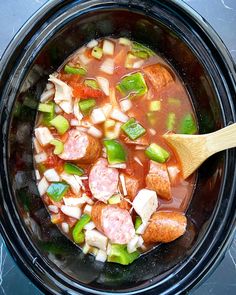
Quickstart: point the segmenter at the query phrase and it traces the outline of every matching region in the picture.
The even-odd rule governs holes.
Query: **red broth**
[[[131,144],[127,143],[128,137],[121,129],[115,140],[121,143],[126,153],[125,169],[117,169],[118,173],[139,179],[139,190],[146,187],[146,177],[149,171],[150,160],[145,153],[145,149],[152,143],[156,143],[169,152],[169,158],[164,165],[168,167],[175,167],[175,171],[180,171],[175,176],[175,180],[170,181],[172,198],[168,200],[158,196],[158,206],[157,211],[180,212],[184,214],[191,199],[195,182],[194,174],[185,181],[181,178],[181,168],[177,158],[161,136],[167,132],[167,124],[169,113],[174,114],[175,122],[171,132],[181,132],[181,122],[186,115],[190,115],[196,126],[194,111],[187,91],[174,69],[162,58],[147,49],[151,56],[145,59],[136,56],[131,62],[131,67],[135,65],[135,68],[126,68],[127,57],[132,51],[132,44],[129,40],[127,45],[120,44],[119,39],[112,39],[108,39],[115,46],[112,56],[104,54],[101,59],[94,58],[92,48],[84,47],[69,57],[57,73],[57,78],[70,86],[73,92],[72,101],[86,99],[94,97],[96,101],[96,108],[100,108],[107,104],[111,104],[113,108],[120,108],[120,103],[126,96],[117,89],[117,86],[123,78],[133,73],[139,72],[143,74],[148,91],[139,97],[131,94],[128,98],[132,105],[130,109],[123,113],[130,118],[134,118],[146,130],[146,134],[142,136]],[[45,153],[45,160],[36,161],[35,166],[39,184],[43,179],[45,170],[54,169],[59,176],[63,172],[65,162],[72,162],[85,170],[83,177],[89,177],[92,168],[96,161],[86,163],[78,161],[66,161],[54,154],[54,146],[50,144],[42,145],[37,141],[38,146],[35,150],[35,155]],[[73,229],[79,218],[66,215],[62,211],[63,199],[57,203],[49,197],[45,188],[41,194],[45,204],[49,209],[53,223],[57,224],[61,228],[63,223],[68,224],[61,229],[72,239]],[[156,88],[145,72],[145,67],[158,64],[166,70],[173,79],[160,88]],[[61,136],[57,130],[43,121],[44,113],[39,111],[35,128],[47,127],[54,139],[58,139],[65,144],[68,140],[70,130],[82,127],[80,126],[72,126]],[[84,87],[84,80],[92,79],[96,81],[97,77],[103,77],[109,81],[110,96],[105,95],[102,90]],[[97,202],[90,190],[88,179],[82,179],[83,190],[76,195],[70,186],[64,197],[81,197],[84,192],[93,202]],[[83,129],[87,132],[88,128],[84,125],[94,125],[101,134],[100,138],[96,139],[103,147],[103,141],[106,137],[104,133],[104,123],[92,124],[90,114],[83,117],[79,124],[83,121]],[[122,205],[118,204],[122,209],[128,209],[134,221],[136,214],[131,208],[133,199],[126,200],[121,200]],[[86,75],[65,73],[65,65],[75,68],[86,68]],[[106,59],[113,60],[114,68],[112,74],[105,73],[101,68]],[[70,124],[78,119],[73,111],[69,114],[60,109],[60,113]],[[155,111],[150,111],[150,104],[154,101],[158,101],[160,109]],[[43,104],[53,102],[54,96],[52,95]],[[97,46],[102,48],[104,40],[98,40]],[[48,87],[53,92],[54,84],[49,82]],[[105,156],[104,149],[97,158]],[[145,242],[141,249],[145,252]],[[79,207],[83,212],[85,205]],[[108,116],[105,120],[112,120]],[[47,179],[47,186],[51,182]],[[120,126],[124,123],[119,121]]]

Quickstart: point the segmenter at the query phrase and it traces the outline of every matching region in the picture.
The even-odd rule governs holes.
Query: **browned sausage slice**
[[[112,243],[123,244],[127,244],[132,238],[135,234],[135,231],[131,216],[127,210],[122,209],[115,205],[106,205],[98,201],[92,208],[92,213],[91,217],[96,226],[98,230],[102,231],[109,239]]]
[[[126,174],[124,174],[126,190],[127,190],[127,195],[130,200],[133,201],[133,200],[137,194],[138,191],[140,187],[140,180],[134,177],[135,176],[130,176]],[[119,185],[121,193],[123,191],[122,188],[121,184]]]
[[[67,140],[64,145],[64,149],[63,153],[60,154],[59,157],[64,160],[77,161],[83,163],[91,163],[95,161],[99,156],[101,152],[101,146],[98,140],[87,134],[78,130],[74,129],[70,131],[69,130],[69,135]]]
[[[160,64],[156,64],[154,65],[150,65],[144,68],[143,70],[145,74],[148,78],[155,88],[157,90],[158,90],[164,87],[169,83],[173,81],[173,77],[172,76],[166,68]]]
[[[170,212],[158,211],[160,212],[155,212],[152,216],[150,220],[151,221],[147,228],[146,229],[142,237],[143,237],[145,243],[149,244],[150,243],[167,243],[173,241],[178,238],[185,233],[186,229],[187,221],[186,217],[181,213],[179,212]]]
[[[117,192],[118,188],[118,184],[119,176],[118,170],[115,168],[108,167],[108,163],[106,159],[102,158],[100,158],[93,166],[90,172],[89,177],[89,185],[91,192],[95,198],[101,201],[106,202],[113,194]]]
[[[150,161],[150,168],[149,172],[146,177],[146,182],[147,188],[148,188],[157,192],[158,196],[159,196],[164,199],[170,200],[172,198],[171,191],[170,181],[167,169],[166,164],[157,163],[157,162]]]

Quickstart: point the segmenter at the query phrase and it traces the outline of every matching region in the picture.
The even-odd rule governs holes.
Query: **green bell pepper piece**
[[[132,140],[135,140],[145,134],[146,132],[145,128],[142,127],[135,119],[136,118],[131,118],[125,123],[121,126],[121,128],[126,135]]]
[[[147,91],[147,86],[144,78],[142,74],[143,73],[137,72],[124,77],[116,87],[123,95],[134,94],[139,96],[144,95]]]
[[[113,164],[122,163],[126,161],[126,155],[125,151],[123,147],[120,143],[115,140],[111,139],[112,140],[104,140],[104,145],[106,149],[109,164]]]
[[[61,141],[57,139],[52,139],[54,140],[51,140],[50,144],[55,146],[53,153],[56,155],[58,155],[62,153],[64,149],[64,145],[62,141],[61,143]]]
[[[132,51],[131,51],[133,55],[142,59],[146,59],[150,57],[155,55],[155,54],[152,50],[145,46],[137,42],[133,42],[132,45]]]
[[[166,124],[166,127],[168,131],[173,131],[175,126],[176,120],[176,114],[172,112],[168,113]]]
[[[56,202],[60,202],[62,199],[64,195],[67,191],[69,189],[69,185],[65,183],[61,182],[54,182],[56,183],[51,183],[47,190],[47,194],[52,200]]]
[[[113,244],[112,246],[111,244],[111,250],[109,255],[108,256],[107,260],[108,262],[112,262],[124,265],[126,265],[130,264],[140,256],[140,252],[136,251],[132,253],[128,253],[127,248],[126,250],[126,245]]]
[[[42,123],[47,126],[51,126],[50,122],[55,116],[55,103],[53,102],[50,102],[46,103],[40,103],[38,109],[38,110],[42,112]]]
[[[135,231],[139,228],[142,223],[142,220],[140,216],[136,216],[135,220],[135,224],[134,228],[135,226]]]
[[[169,154],[165,149],[154,143],[152,143],[146,148],[145,153],[150,159],[157,162],[162,163],[166,162],[170,155]]]
[[[81,67],[80,68],[72,67],[68,65],[67,64],[64,68],[64,71],[69,74],[75,74],[79,75],[84,76],[87,74],[87,70]]]
[[[95,46],[92,50],[91,55],[97,59],[101,59],[103,55],[103,52],[102,48]]]
[[[188,114],[184,116],[180,123],[179,133],[184,134],[195,134],[197,131],[197,126],[192,114]]]
[[[54,111],[54,104],[48,103],[39,103],[38,110],[39,111],[45,113],[53,113]]]
[[[115,195],[113,196],[108,199],[108,203],[111,205],[117,204],[121,202],[121,200],[120,195]]]
[[[68,120],[61,115],[56,116],[54,119],[53,118],[50,122],[50,124],[56,128],[58,133],[61,135],[62,135],[68,130],[70,126]]]
[[[88,115],[96,105],[96,100],[94,99],[84,99],[86,100],[81,100],[79,103],[79,107],[83,115]]]
[[[64,171],[69,174],[81,176],[84,174],[84,170],[76,165],[71,163],[65,163],[64,166]]]
[[[79,220],[77,222],[73,229],[72,233],[73,239],[76,243],[80,244],[80,243],[84,242],[84,237],[85,237],[83,232],[82,231],[85,225],[89,222],[90,222],[91,218],[88,214],[83,214]]]
[[[96,90],[100,89],[100,88],[96,80],[88,79],[87,79],[84,81],[84,85],[88,87],[92,88]]]

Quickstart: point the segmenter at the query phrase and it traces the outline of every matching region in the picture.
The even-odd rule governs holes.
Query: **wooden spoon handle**
[[[205,135],[206,136],[206,140],[207,148],[210,154],[212,155],[220,151],[234,147],[236,147],[236,123],[234,123],[224,128],[212,133]]]

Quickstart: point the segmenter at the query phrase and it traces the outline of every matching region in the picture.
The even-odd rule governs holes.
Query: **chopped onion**
[[[79,58],[82,63],[82,64],[86,65],[92,60],[90,59],[83,54],[82,53],[79,57]]]
[[[127,196],[127,190],[125,180],[125,178],[123,174],[119,174],[121,175],[119,176],[122,187],[123,195],[126,196]]]
[[[41,163],[46,161],[47,159],[47,154],[45,152],[41,152],[43,153],[36,154],[34,157],[36,163]]]
[[[64,82],[59,79],[57,79],[54,75],[50,75],[49,77],[49,81],[50,81],[54,84],[55,88],[55,94],[54,101],[58,104],[59,104],[66,101],[68,102],[72,102],[72,88]]]
[[[85,188],[82,181],[80,176],[76,175],[74,175],[75,178],[78,183],[79,183],[83,190],[85,190]],[[86,195],[84,197],[87,195],[83,194],[84,195]]]
[[[90,246],[86,243],[85,243],[82,250],[84,254],[87,254],[90,250]]]
[[[156,134],[156,130],[152,128],[151,128],[149,129],[148,129],[151,135],[155,136]]]
[[[72,126],[79,126],[80,125],[78,120],[76,119],[71,119],[70,124]]]
[[[139,165],[143,166],[143,164],[140,159],[136,156],[135,155],[134,159]]]
[[[93,110],[91,114],[91,119],[93,123],[94,124],[98,124],[104,122],[105,122],[106,118],[104,113],[102,109],[103,108],[97,108],[93,109]]]
[[[116,108],[114,108],[111,113],[110,116],[113,119],[121,122],[124,123],[129,120],[129,117],[118,109]]]
[[[142,247],[144,243],[144,241],[142,237],[143,236],[139,236],[138,240],[137,247]]]
[[[112,164],[107,166],[111,168],[126,169],[126,164],[124,163],[119,163],[117,164]]]
[[[110,90],[110,97],[109,95],[111,105],[114,107],[118,107],[118,103],[116,99],[115,90],[116,89],[112,88]]]
[[[66,113],[69,114],[73,113],[73,108],[72,101],[63,101],[59,103],[60,108]]]
[[[49,186],[49,184],[44,176],[39,182],[38,185],[38,189],[40,196],[44,195],[46,192]]]
[[[127,250],[130,254],[131,253],[135,252],[137,248],[137,244],[139,239],[139,236],[135,235],[128,243],[127,246]]]
[[[111,253],[112,248],[110,243],[108,243],[107,246],[107,251],[106,252],[108,256],[112,254]]]
[[[100,67],[101,71],[105,72],[104,73],[112,75],[114,72],[114,60],[110,58],[107,58],[102,64]]]
[[[93,126],[92,126],[88,129],[88,133],[94,137],[99,138],[101,138],[103,134],[102,133],[100,130]]]
[[[81,195],[85,198],[86,202],[90,205],[93,205],[94,203],[94,201],[85,194],[87,193],[83,193],[83,195]]]
[[[53,138],[53,137],[50,131],[47,127],[39,127],[35,129],[35,136],[38,141],[39,142],[41,146],[45,146],[49,144]]]
[[[136,69],[140,68],[144,63],[144,60],[140,60],[133,63],[133,68]]]
[[[90,215],[91,215],[92,210],[92,206],[87,204],[84,209],[84,213]]]
[[[103,105],[102,109],[105,116],[107,119],[109,117],[110,113],[112,110],[112,104],[108,103],[107,103]]]
[[[41,178],[40,174],[38,170],[35,170],[35,175],[37,180],[40,180]]]
[[[77,125],[76,130],[78,130],[82,132],[87,132],[88,130],[88,128],[80,126],[78,126]]]
[[[53,97],[55,93],[55,89],[53,88],[49,89],[48,89],[41,94],[40,98],[40,102],[45,102],[52,98]]]
[[[55,107],[55,113],[58,114],[62,113],[63,111],[60,107],[60,106],[56,104]]]
[[[88,48],[92,48],[98,45],[98,41],[94,39],[90,41],[87,45]]]
[[[80,111],[79,107],[78,100],[75,100],[74,102],[73,111],[75,116],[79,122],[83,119],[83,116],[81,112]]]
[[[177,166],[168,166],[167,168],[169,177],[172,184],[173,184],[177,181],[177,177],[180,172],[180,171]]]
[[[37,154],[43,151],[42,147],[41,146],[36,138],[33,138],[33,142],[34,148]]]
[[[65,215],[78,219],[81,217],[81,209],[77,207],[74,207],[63,205],[61,206],[61,210]]]
[[[82,121],[81,124],[81,126],[83,126],[87,128],[88,128],[93,125],[88,121]]]
[[[48,207],[49,211],[53,212],[54,213],[58,213],[59,211],[58,207],[54,205],[49,205]]]
[[[130,46],[132,42],[127,38],[122,37],[120,38],[119,39],[119,44],[124,45]]]
[[[144,234],[145,231],[149,223],[147,222],[143,222],[138,228],[136,231],[136,233],[141,235]]]
[[[47,90],[54,89],[54,84],[50,82],[46,84],[46,88]]]
[[[105,262],[107,258],[107,256],[106,252],[100,249],[99,251],[98,249],[98,251],[95,258],[96,261]]]
[[[91,230],[95,228],[96,227],[93,221],[91,221],[85,225],[84,228],[86,230]]]
[[[107,241],[108,243],[108,238],[104,235],[98,231],[94,229],[95,230],[86,231],[85,234],[85,240],[88,245],[101,249],[105,251],[106,251]]]
[[[108,79],[107,79],[103,77],[98,77],[100,76],[96,77],[97,80],[100,87],[107,97],[108,95],[109,97],[109,83]]]
[[[115,49],[114,43],[108,40],[104,40],[103,43],[103,53],[109,55],[113,55],[114,53],[114,47]]]
[[[80,192],[81,186],[77,180],[75,176],[76,175],[71,175],[64,172],[60,174],[62,175],[61,176],[62,180],[66,181],[71,187],[72,190],[77,196]]]
[[[44,173],[45,178],[50,182],[58,182],[60,181],[60,177],[54,168],[53,168],[46,170]]]
[[[69,224],[65,222],[62,222],[61,227],[62,227],[62,231],[66,233],[69,233]]]
[[[63,200],[65,205],[68,206],[81,206],[85,204],[86,203],[86,199],[82,197],[71,197],[65,198],[64,196]]]
[[[122,111],[125,112],[131,109],[132,107],[132,103],[130,99],[125,99],[121,101],[120,102],[120,106]]]

